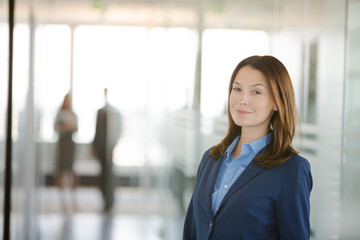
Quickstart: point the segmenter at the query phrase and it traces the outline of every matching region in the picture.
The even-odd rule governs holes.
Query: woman
[[[200,163],[193,195],[186,215],[183,239],[222,239],[226,240],[235,239],[264,239],[268,240],[275,239],[309,239],[310,235],[309,217],[310,211],[309,199],[312,186],[312,179],[309,161],[298,155],[292,146],[292,141],[298,121],[293,88],[289,74],[283,64],[277,59],[271,56],[252,56],[241,61],[237,66],[232,74],[229,87],[228,108],[228,114],[229,124],[227,134],[219,144],[206,151]]]
[[[55,180],[57,185],[60,190],[63,190],[66,183],[70,183],[72,190],[76,190],[77,181],[75,173],[73,169],[74,158],[75,148],[75,144],[72,138],[72,134],[78,130],[77,116],[72,110],[70,94],[66,94],[64,98],[63,103],[57,115],[54,128],[58,135],[58,139],[56,159],[56,170],[55,174],[56,178]],[[62,204],[64,211],[68,210],[65,203],[64,199],[62,199]]]

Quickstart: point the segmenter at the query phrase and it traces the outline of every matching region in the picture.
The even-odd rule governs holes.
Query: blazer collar
[[[231,187],[227,193],[224,197],[219,207],[219,210],[221,209],[224,204],[231,196],[245,185],[263,171],[264,169],[258,166],[252,161],[245,169],[243,172]],[[210,197],[210,210],[212,213],[211,202],[211,195],[210,193],[209,199]],[[265,146],[257,155],[261,154],[266,148]],[[215,182],[216,181],[214,181],[211,186],[213,187]],[[216,217],[220,211],[218,211],[217,212],[215,216]],[[218,166],[217,168],[216,172],[217,170],[218,172]],[[215,178],[216,180],[216,176],[215,174]],[[208,189],[205,190],[208,191]],[[212,193],[213,191],[210,192]]]
[[[240,189],[250,181],[263,171],[264,169],[256,165],[256,163],[252,162],[246,167],[246,168],[244,171],[234,183],[231,187],[227,193],[224,197],[219,207],[220,210],[222,206],[235,192],[236,192]]]

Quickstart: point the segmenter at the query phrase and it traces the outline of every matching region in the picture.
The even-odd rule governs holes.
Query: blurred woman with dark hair
[[[56,184],[59,189],[64,190],[65,185],[69,185],[73,191],[76,189],[77,183],[77,178],[75,173],[73,169],[75,150],[75,144],[72,138],[73,133],[78,130],[78,123],[76,114],[73,112],[72,107],[70,94],[66,94],[63,101],[62,105],[57,114],[56,119],[54,126],[55,131],[58,133],[58,139],[56,155],[55,178]],[[65,201],[64,196],[61,196],[63,210],[68,211]]]

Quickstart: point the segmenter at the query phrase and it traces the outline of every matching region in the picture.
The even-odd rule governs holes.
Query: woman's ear
[[[273,109],[274,111],[278,111],[277,105],[275,104]]]

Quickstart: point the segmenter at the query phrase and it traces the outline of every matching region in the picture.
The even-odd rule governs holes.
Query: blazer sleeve
[[[187,213],[185,219],[185,221],[183,233],[183,240],[195,240],[196,238],[196,223],[194,218],[193,199],[192,197],[187,211]]]
[[[183,236],[183,240],[196,240],[196,222],[195,218],[196,210],[194,210],[193,196],[192,196],[186,215],[184,225]],[[199,175],[200,175],[204,167],[205,163],[208,159],[209,155],[209,150],[204,153],[204,154],[198,168],[196,177],[198,180]],[[196,187],[196,182],[195,185]]]
[[[289,239],[294,240],[306,240],[310,239],[310,223],[309,219],[310,213],[310,193],[313,185],[309,161],[296,155],[294,163],[288,170],[288,172],[280,192],[276,207],[279,230],[280,230],[281,239],[285,240]]]

